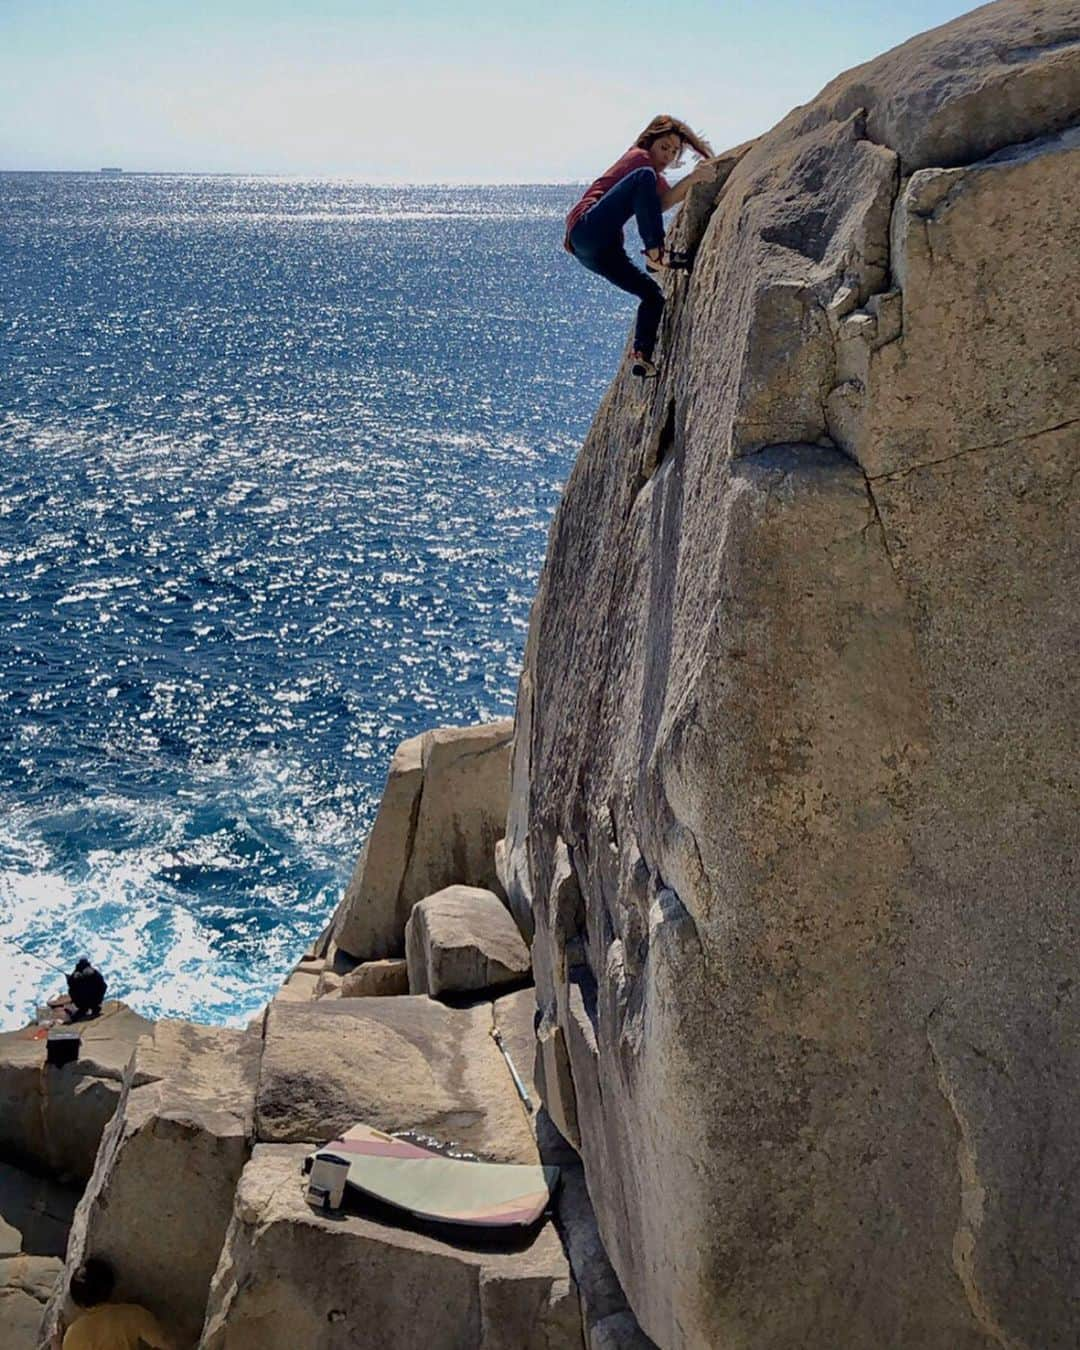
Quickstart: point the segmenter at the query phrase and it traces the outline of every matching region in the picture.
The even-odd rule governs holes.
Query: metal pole
[[[493,1027],[490,1033],[503,1056],[508,1068],[518,1094],[527,1111],[531,1114],[533,1110],[532,1102],[521,1078],[518,1073],[510,1055],[503,1042],[501,1032]]]

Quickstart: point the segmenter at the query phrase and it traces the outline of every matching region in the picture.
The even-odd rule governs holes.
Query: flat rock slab
[[[274,1003],[310,1001],[316,997],[323,972],[303,969],[292,972],[274,996]]]
[[[316,1213],[305,1203],[302,1164],[308,1150],[303,1146],[257,1145],[240,1181],[234,1215],[211,1292],[202,1343],[203,1350],[293,1350],[297,1347],[342,1350],[368,1345],[384,1350],[414,1350],[419,1344],[449,1350],[576,1350],[582,1346],[580,1309],[575,1288],[559,1238],[549,1221],[512,1249],[459,1245],[354,1213],[331,1217]]]
[[[342,997],[398,996],[409,993],[407,961],[403,958],[389,958],[361,964],[343,978],[341,984]]]
[[[250,1134],[253,1122],[255,1089],[261,1053],[261,1034],[257,1028],[241,1031],[168,1019],[155,1023],[150,1034],[140,1040],[132,1066],[132,1088],[161,1082],[165,1091],[162,1100],[167,1110],[179,1111],[194,1108],[205,1114],[226,1114],[235,1118],[241,1128]]]
[[[471,886],[451,885],[423,899],[414,907],[406,927],[406,952],[410,993],[433,995],[478,991],[519,982],[531,972],[529,952],[508,909],[492,891]]]
[[[90,1176],[101,1135],[119,1100],[123,1075],[139,1037],[151,1029],[153,1024],[119,1002],[109,1001],[98,1018],[76,1025],[82,1039],[80,1059],[59,1069],[45,1064],[46,1029],[33,1026],[0,1035],[0,1153],[56,1176],[84,1181]]]
[[[539,1161],[529,1122],[504,1062],[490,1034],[494,1015],[490,1001],[465,1009],[452,1009],[421,995],[273,1005],[268,1015],[257,1105],[257,1136],[260,1142],[325,1144],[359,1122],[390,1132],[413,1132],[493,1161],[534,1162]]]

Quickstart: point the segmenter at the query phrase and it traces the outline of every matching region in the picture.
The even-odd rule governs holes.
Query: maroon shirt
[[[564,246],[568,251],[573,252],[569,240],[570,233],[587,211],[628,174],[642,167],[654,167],[648,151],[636,145],[626,152],[589,187],[567,216]],[[670,189],[665,177],[657,173],[657,191],[659,197]]]

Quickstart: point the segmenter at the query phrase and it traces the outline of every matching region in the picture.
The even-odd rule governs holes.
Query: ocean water
[[[257,1011],[334,906],[371,819],[394,745],[430,725],[470,722],[511,713],[531,600],[556,499],[603,389],[615,369],[631,314],[628,301],[561,253],[561,222],[574,190],[554,187],[376,189],[345,181],[229,177],[0,174],[0,1024],[17,1026],[82,953],[101,965],[115,992],[146,1014],[237,1022]]]

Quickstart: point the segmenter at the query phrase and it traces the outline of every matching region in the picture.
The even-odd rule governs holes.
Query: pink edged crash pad
[[[373,1198],[399,1208],[420,1219],[441,1223],[493,1228],[530,1226],[541,1217],[558,1182],[559,1168],[549,1166],[476,1162],[450,1158],[367,1126],[357,1125],[313,1155],[313,1159],[330,1154],[349,1161],[348,1185]]]

